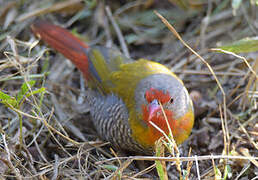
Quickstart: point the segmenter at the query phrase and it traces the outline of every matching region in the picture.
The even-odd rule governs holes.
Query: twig
[[[200,174],[198,161],[197,156],[196,154],[194,157],[195,158],[196,168],[198,179],[199,180],[200,180]]]
[[[130,58],[130,55],[124,39],[121,31],[119,27],[115,21],[112,15],[110,8],[108,6],[105,8],[108,16],[118,36],[119,41],[122,48],[122,50],[126,57]]]
[[[210,50],[215,51],[217,51],[232,55],[238,58],[243,60],[252,73],[255,75],[256,79],[258,79],[258,75],[256,73],[250,65],[246,59],[246,58],[243,57],[232,52],[228,51],[218,48],[213,48]]]
[[[11,161],[11,154],[8,147],[5,136],[5,134],[2,134],[2,138],[4,143],[5,149],[7,153],[7,157],[8,161],[7,160],[9,168],[11,168],[14,173],[15,174],[17,179],[20,180],[22,180],[23,179],[18,169],[15,168]]]
[[[187,161],[185,162],[191,161],[195,161],[197,157],[197,159],[198,161],[209,160],[213,158],[214,159],[232,159],[249,160],[258,160],[258,157],[252,157],[240,156],[214,155],[207,155],[203,156],[199,156],[195,157],[196,156],[188,157],[165,157],[147,156],[138,156],[120,157],[116,157],[108,159],[101,161],[95,163],[98,164],[102,164],[108,162],[117,160],[118,158],[121,160],[130,159],[138,161],[143,161],[141,160],[150,161],[157,161],[155,160],[162,161],[173,162],[178,160],[179,159],[181,161]]]

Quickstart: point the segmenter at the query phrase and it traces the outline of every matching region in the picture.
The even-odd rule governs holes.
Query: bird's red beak
[[[154,100],[149,104],[148,109],[149,114],[148,118],[148,122],[152,120],[154,116],[155,117],[156,116],[158,111],[161,111],[161,108],[159,103],[156,99]]]

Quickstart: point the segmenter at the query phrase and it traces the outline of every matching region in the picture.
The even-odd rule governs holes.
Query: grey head
[[[173,119],[177,119],[183,116],[188,112],[190,106],[192,109],[192,103],[190,98],[188,92],[181,81],[175,76],[170,75],[166,74],[153,74],[141,80],[138,84],[135,91],[135,96],[136,108],[137,112],[141,114],[142,112],[142,104],[146,104],[148,103],[145,96],[146,91],[150,90],[151,88],[159,90],[161,90],[165,93],[168,92],[171,97],[171,100],[167,103],[163,105],[163,107],[172,111],[173,113]]]

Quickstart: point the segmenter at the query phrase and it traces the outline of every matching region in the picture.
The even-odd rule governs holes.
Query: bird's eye
[[[172,97],[169,101],[171,105],[174,101],[174,100]]]

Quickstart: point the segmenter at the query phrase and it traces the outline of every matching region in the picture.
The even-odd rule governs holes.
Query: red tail
[[[39,20],[34,22],[31,26],[31,28],[33,32],[36,36],[38,36],[52,47],[61,53],[67,58],[71,60],[81,72],[82,72],[86,79],[89,79],[90,77],[88,69],[89,67],[89,62],[86,53],[88,46],[68,31],[67,30],[42,20]]]

